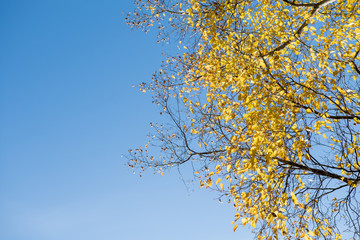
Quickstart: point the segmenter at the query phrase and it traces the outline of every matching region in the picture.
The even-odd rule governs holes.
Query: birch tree
[[[141,0],[135,0],[137,7],[127,18],[128,24],[144,31],[154,30],[158,33],[159,41],[172,44],[178,47],[178,53],[167,57],[161,69],[154,74],[152,82],[141,85],[141,90],[152,92],[155,104],[159,105],[161,113],[168,116],[171,123],[163,126],[154,124],[157,134],[148,146],[155,146],[163,153],[159,156],[153,156],[147,146],[130,151],[129,166],[144,170],[151,168],[160,173],[167,169],[187,164],[191,165],[201,187],[219,191],[219,197],[229,199],[236,210],[233,223],[235,231],[238,224],[251,225],[257,239],[340,239],[349,238],[360,239],[360,198],[358,189],[360,184],[360,94],[359,76],[360,72],[360,2],[355,0]]]

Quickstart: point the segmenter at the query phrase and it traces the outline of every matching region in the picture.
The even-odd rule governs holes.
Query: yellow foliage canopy
[[[360,86],[358,82],[360,53],[360,2],[356,0],[337,1],[333,0],[188,0],[137,0],[138,7],[127,21],[131,25],[145,29],[157,25],[159,30],[159,40],[167,41],[177,39],[179,48],[179,54],[166,60],[162,69],[155,74],[152,84],[141,87],[153,91],[155,100],[171,118],[173,125],[166,128],[158,127],[158,139],[164,154],[159,158],[153,158],[144,148],[131,152],[130,166],[139,166],[144,169],[152,167],[161,172],[168,167],[181,165],[192,162],[201,186],[216,189],[232,200],[237,211],[234,223],[241,219],[242,224],[254,226],[258,239],[340,239],[342,230],[347,227],[354,238],[360,238],[360,203],[357,188],[360,183],[360,127]]]

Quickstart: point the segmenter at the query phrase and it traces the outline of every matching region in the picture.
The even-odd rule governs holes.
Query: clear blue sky
[[[126,159],[120,157],[130,148],[144,145],[147,133],[151,131],[148,123],[159,121],[160,116],[151,102],[151,97],[130,86],[150,79],[153,72],[158,69],[161,58],[161,45],[157,45],[153,35],[146,35],[139,31],[132,31],[124,22],[124,12],[130,11],[133,6],[131,0],[104,1],[67,0],[19,1],[12,0],[0,2],[0,214],[0,240],[116,240],[166,240],[170,239],[245,240],[250,238],[249,230],[240,228],[236,233],[232,233],[233,208],[228,204],[219,204],[215,199],[217,194],[199,190],[197,185],[185,187],[176,171],[160,176],[148,174],[141,179],[125,166]]]

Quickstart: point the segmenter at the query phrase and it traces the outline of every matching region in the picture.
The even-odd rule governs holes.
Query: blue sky
[[[126,159],[120,157],[130,148],[145,145],[146,136],[151,130],[148,123],[162,121],[156,107],[151,104],[151,97],[130,86],[150,79],[153,72],[160,66],[162,46],[157,44],[153,34],[146,35],[139,31],[132,31],[124,22],[124,12],[132,11],[133,3],[129,0],[105,1],[75,1],[67,0],[19,1],[13,0],[0,2],[0,203],[0,239],[9,240],[93,240],[114,239],[135,240],[154,239],[158,240],[173,239],[241,240],[250,238],[249,230],[241,228],[233,234],[231,221],[235,212],[229,204],[219,204],[215,199],[217,194],[198,189],[198,185],[189,185],[187,189],[175,170],[162,176],[147,174],[141,179],[125,166]]]

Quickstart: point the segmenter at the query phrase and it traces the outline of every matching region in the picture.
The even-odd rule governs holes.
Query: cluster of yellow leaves
[[[359,105],[359,94],[353,91],[348,91],[337,84],[336,76],[341,72],[351,74],[354,70],[349,67],[349,62],[360,45],[354,41],[359,38],[359,10],[357,1],[348,1],[337,3],[334,11],[338,11],[338,22],[328,21],[332,14],[313,14],[313,8],[290,6],[283,1],[243,1],[231,0],[221,2],[216,8],[205,7],[204,1],[191,1],[189,24],[198,26],[204,41],[197,51],[198,66],[196,74],[201,77],[201,87],[208,87],[207,103],[216,102],[219,114],[218,118],[226,123],[233,122],[234,134],[231,138],[230,145],[225,147],[229,155],[240,150],[237,146],[248,145],[248,159],[236,162],[232,173],[240,178],[240,185],[250,178],[253,183],[247,192],[238,192],[235,185],[231,186],[230,193],[239,212],[246,216],[241,222],[255,226],[259,218],[265,221],[272,229],[274,236],[282,235],[287,237],[287,218],[278,210],[289,204],[289,195],[280,191],[284,187],[281,180],[286,174],[283,169],[280,173],[276,159],[284,159],[290,161],[294,159],[285,147],[284,139],[293,138],[291,152],[298,154],[297,161],[301,163],[307,143],[304,129],[328,138],[322,131],[333,131],[332,124],[336,119],[329,118],[328,109],[335,108],[341,113],[359,115],[359,112],[353,113],[351,108],[347,108],[346,103],[354,103]],[[296,227],[295,237],[309,239],[316,236],[333,234],[331,228],[324,223],[313,231],[307,230],[307,223]],[[304,109],[306,114],[316,115],[313,126],[307,130],[304,125],[299,124],[299,114]],[[302,39],[320,44],[309,47],[307,56],[299,49],[303,47]],[[291,191],[291,198],[295,207],[303,206]],[[307,210],[308,215],[300,218],[316,221],[311,214],[312,210]],[[355,143],[347,149],[353,151],[359,148],[359,143]],[[211,186],[212,182],[207,174],[207,186]],[[304,185],[299,177],[298,189]],[[305,24],[299,39],[298,31]],[[338,59],[330,64],[332,56]],[[324,6],[323,12],[331,11]],[[222,167],[229,166],[225,160]],[[352,80],[356,81],[357,75],[353,75]],[[304,156],[309,159],[309,155]]]
[[[226,134],[210,124],[199,126],[193,118],[190,125],[183,127],[183,132],[201,136],[205,132],[218,140],[227,139],[226,143],[220,150],[227,153],[220,156],[214,169],[205,171],[200,177],[201,185],[210,188],[214,187],[213,178],[217,179],[214,184],[222,191],[228,191],[237,210],[234,223],[241,218],[242,224],[256,227],[260,219],[269,231],[259,233],[259,239],[277,239],[281,236],[288,239],[312,239],[317,237],[334,235],[337,240],[340,236],[335,234],[327,219],[317,217],[318,212],[310,206],[309,195],[301,191],[306,185],[298,174],[290,192],[286,192],[286,178],[290,171],[288,166],[303,166],[303,175],[310,171],[307,167],[312,157],[309,153],[311,146],[308,135],[315,136],[333,149],[344,141],[338,136],[336,127],[342,119],[351,119],[355,125],[360,123],[360,97],[358,92],[350,87],[355,85],[358,77],[356,62],[360,59],[356,56],[360,49],[360,12],[358,0],[335,1],[329,0],[304,2],[300,1],[270,0],[221,0],[217,1],[199,0],[190,0],[185,5],[177,4],[172,17],[168,19],[171,23],[180,18],[181,22],[196,30],[200,40],[193,53],[184,53],[182,60],[186,68],[179,76],[183,76],[183,86],[177,94],[191,113],[213,114],[213,122],[225,126]],[[346,136],[353,140],[346,144],[342,153],[334,156],[335,166],[341,169],[342,181],[356,188],[358,183],[350,181],[351,171],[359,169],[359,163],[348,161],[350,155],[360,158],[359,131]],[[291,207],[300,211],[297,219],[289,219],[286,212]],[[205,89],[207,94],[202,95],[206,102],[194,99],[193,95]],[[204,140],[198,145],[207,147],[213,143]],[[152,14],[156,12],[154,7],[150,7]],[[343,79],[354,82],[342,83]],[[293,238],[288,234],[292,228]]]

